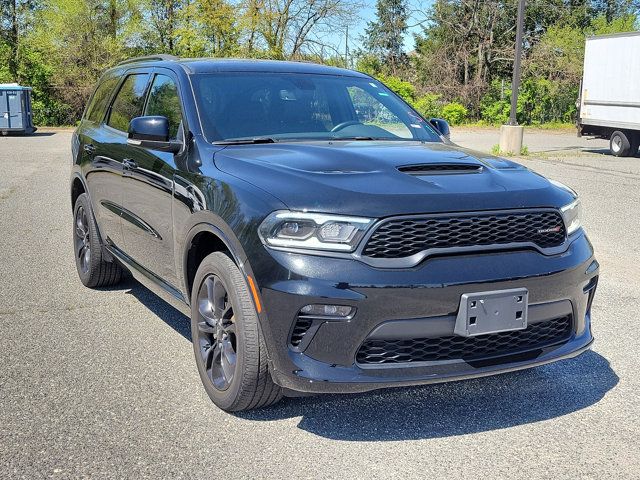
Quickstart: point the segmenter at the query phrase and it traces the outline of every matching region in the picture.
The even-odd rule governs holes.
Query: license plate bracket
[[[517,330],[527,329],[528,291],[525,287],[514,289],[462,294],[454,331],[455,334],[467,337]]]

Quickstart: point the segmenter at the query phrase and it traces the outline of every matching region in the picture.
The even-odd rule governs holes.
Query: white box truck
[[[625,33],[591,37],[586,39],[583,76],[578,103],[578,135],[610,139],[610,152],[617,156],[635,156],[640,146],[640,32]]]

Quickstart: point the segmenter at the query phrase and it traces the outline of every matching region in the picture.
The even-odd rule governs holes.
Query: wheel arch
[[[104,246],[104,241],[100,230],[100,226],[97,220],[92,201],[90,192],[84,178],[80,173],[74,172],[72,175],[70,189],[70,196],[72,211],[73,214],[76,202],[78,197],[83,194],[86,194],[89,199],[90,213],[95,223],[97,233],[102,249],[103,255],[106,261],[112,262],[114,260],[111,254]]]
[[[183,278],[186,297],[190,301],[192,290],[196,272],[202,260],[208,255],[214,252],[222,252],[227,253],[238,267],[245,278],[251,275],[251,271],[246,259],[246,255],[239,242],[235,237],[230,235],[214,224],[207,222],[203,222],[192,227],[187,236],[184,245],[184,249],[182,263]]]
[[[267,358],[271,360],[270,345],[270,333],[269,328],[264,328],[267,323],[266,313],[262,307],[262,301],[257,283],[252,269],[241,243],[232,231],[226,232],[228,228],[221,219],[221,226],[212,223],[210,218],[193,226],[185,238],[182,263],[182,276],[186,300],[191,304],[191,297],[195,275],[201,261],[208,255],[216,251],[222,251],[228,254],[239,269],[252,298],[259,320],[258,325],[265,339]]]
[[[73,210],[77,199],[83,192],[89,195],[87,187],[84,181],[80,175],[74,174],[71,180],[70,192],[71,198],[71,206]]]

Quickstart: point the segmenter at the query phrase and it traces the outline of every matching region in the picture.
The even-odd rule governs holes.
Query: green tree
[[[33,18],[33,12],[36,6],[34,0],[0,0],[0,51],[2,54],[2,64],[6,64],[6,72],[2,73],[2,68],[0,65],[0,75],[11,81],[20,82],[22,79],[20,75],[20,56],[22,51],[21,44],[28,28],[31,26]]]
[[[263,56],[276,59],[302,59],[309,55],[317,55],[328,50],[332,56],[338,53],[332,42],[337,32],[343,32],[356,17],[359,5],[358,0],[250,0],[242,4],[242,15],[241,22],[245,30],[244,35],[248,56]]]
[[[53,118],[62,123],[73,123],[79,118],[99,76],[107,69],[119,61],[140,51],[134,47],[135,34],[129,29],[129,25],[137,14],[126,0],[120,0],[114,4],[112,0],[47,0],[37,12],[35,21],[36,27],[28,39],[31,52],[30,61],[38,64],[41,75],[40,83],[34,91],[35,98],[48,110],[44,115]]]
[[[180,13],[179,26],[175,31],[177,38],[176,53],[182,56],[232,56],[237,54],[239,49],[239,33],[236,17],[236,11],[234,6],[224,0],[201,0],[184,6]]]
[[[406,0],[377,0],[376,4],[377,20],[368,23],[363,37],[362,37],[364,49],[380,58],[386,71],[395,76],[400,69],[406,65],[406,55],[403,48],[404,38],[408,27],[407,23],[408,15]]]
[[[179,21],[182,9],[185,4],[184,0],[148,0],[145,10],[145,17],[149,18],[148,28],[150,42],[146,45],[149,49],[161,52],[175,54],[178,40]]]

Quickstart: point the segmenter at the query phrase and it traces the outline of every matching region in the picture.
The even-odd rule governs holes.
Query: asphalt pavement
[[[619,159],[602,154],[607,142],[577,143],[574,132],[527,132],[525,143],[545,146],[521,161],[528,167],[574,187],[583,198],[585,224],[601,265],[601,278],[593,309],[594,349],[574,359],[521,372],[476,380],[355,395],[287,399],[268,409],[235,415],[222,412],[210,402],[200,383],[193,358],[188,319],[132,279],[114,289],[90,290],[83,287],[76,274],[72,250],[69,183],[70,131],[41,131],[30,137],[0,137],[0,478],[399,478],[622,479],[640,478],[640,341],[635,326],[640,305],[640,226],[640,158]],[[495,130],[456,130],[452,138],[462,145],[488,151],[498,138]]]

